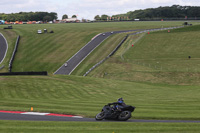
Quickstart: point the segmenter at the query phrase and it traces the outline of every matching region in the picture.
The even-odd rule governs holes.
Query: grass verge
[[[49,133],[64,133],[68,132],[79,133],[119,133],[153,133],[157,132],[168,133],[198,133],[200,129],[200,124],[196,123],[132,123],[112,122],[61,122],[40,122],[20,121],[0,121],[0,127],[1,131],[0,132],[5,133],[9,132],[10,133],[27,133],[25,132],[33,133],[37,132],[38,133],[48,132]]]
[[[200,120],[199,91],[199,86],[176,86],[170,85],[148,84],[141,83],[112,80],[83,77],[69,76],[49,76],[45,77],[41,76],[31,76],[33,77],[21,76],[19,77],[0,77],[0,110],[7,110],[30,111],[32,106],[36,112],[48,112],[80,115],[93,118],[102,108],[105,104],[116,101],[119,97],[123,97],[128,105],[136,106],[136,110],[133,114],[133,119],[155,119],[196,120]]]
[[[6,39],[8,44],[8,47],[7,54],[3,62],[1,63],[0,67],[4,65],[5,66],[4,68],[0,70],[0,72],[8,72],[9,70],[8,71],[9,62],[11,58],[15,45],[15,43],[17,39],[17,35],[14,31],[10,30],[4,30],[0,29],[0,33],[2,33]]]
[[[142,35],[138,35],[130,36],[118,52],[114,56],[99,67],[88,76],[95,77],[103,77],[109,79],[116,79],[141,82],[162,83],[187,85],[200,84],[200,79],[199,81],[200,73],[200,66],[199,62],[200,58],[199,51],[199,36],[198,32],[200,28],[200,25],[195,26],[187,27],[180,29],[171,30],[170,34],[166,31],[153,32],[144,36]],[[142,36],[144,37],[138,41],[136,40]],[[134,47],[130,46],[134,43]],[[191,55],[191,59],[187,58]]]

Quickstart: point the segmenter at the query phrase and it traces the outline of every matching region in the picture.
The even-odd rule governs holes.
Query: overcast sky
[[[94,19],[94,16],[99,15],[105,14],[110,15],[114,15],[128,12],[129,11],[133,11],[139,9],[153,8],[161,6],[171,6],[175,4],[181,5],[183,6],[187,5],[192,6],[200,6],[200,0],[0,0],[0,13],[11,13],[22,12],[27,12],[34,11],[32,12],[41,11],[54,12],[58,13],[58,18],[61,19],[62,15],[66,14],[70,17],[73,15],[78,15],[79,20],[83,18],[88,19]]]

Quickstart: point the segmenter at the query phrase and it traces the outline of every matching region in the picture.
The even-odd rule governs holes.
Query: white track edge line
[[[0,33],[6,42],[7,46],[6,51],[4,57],[0,63],[1,64],[4,60],[7,54],[8,48],[8,44],[6,39],[2,33]]]
[[[100,35],[103,33],[100,33],[98,34],[85,45],[75,54],[68,60],[66,62],[70,61],[74,56],[75,56],[84,48],[92,41]],[[57,70],[56,69],[56,73],[55,71],[54,74],[55,76],[55,72],[56,74],[62,67],[65,63]]]
[[[82,63],[85,59],[86,58],[99,46],[108,38],[111,36],[106,37],[99,45],[98,45],[91,51],[79,62],[69,74],[70,76],[72,72]]]
[[[51,113],[45,113],[33,112],[24,112],[26,113],[22,113],[20,114],[29,115],[47,115]]]

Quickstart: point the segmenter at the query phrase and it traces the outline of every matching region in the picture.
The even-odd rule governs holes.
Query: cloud
[[[0,12],[10,13],[24,11],[24,12],[29,11],[35,11],[40,10],[40,11],[44,9],[42,8],[45,3],[46,2],[47,2],[46,0],[42,1],[42,2],[38,0],[15,0],[17,1],[11,0],[7,0],[5,1],[1,1],[0,4]]]
[[[141,1],[135,0],[81,0],[81,2],[77,3],[76,6],[76,11],[78,11],[80,15],[90,19],[94,18],[95,15],[99,15],[106,14],[112,16],[110,15],[125,13],[129,11],[134,11],[134,10],[150,8],[155,8],[161,6],[171,6],[175,4],[184,5],[188,5],[195,6],[196,4],[196,0],[156,0],[139,0]],[[75,10],[71,9],[70,10],[75,12]]]
[[[141,0],[66,0],[35,0],[7,0],[3,1],[0,1],[0,12],[3,13],[11,13],[25,11],[23,12],[38,11],[57,12],[61,19],[62,15],[66,14],[70,17],[73,15],[77,15],[77,13],[80,20],[82,18],[93,19],[95,15],[99,15],[106,14],[111,16],[112,15],[124,13],[140,9],[153,8],[161,6],[170,6],[175,4],[180,5],[188,5],[193,6],[200,5],[200,1],[194,0]]]

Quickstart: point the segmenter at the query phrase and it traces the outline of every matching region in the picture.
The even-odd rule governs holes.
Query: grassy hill
[[[164,27],[177,26],[182,25],[183,22],[125,22],[119,23],[90,23],[54,24],[30,25],[13,25],[14,29],[13,29],[16,34],[21,36],[20,44],[19,45],[19,49],[16,55],[16,59],[14,61],[13,67],[13,71],[47,71],[51,73],[55,72],[61,65],[75,54],[79,49],[85,45],[96,35],[103,32],[123,30],[139,29],[158,28]],[[47,29],[48,31],[52,30],[55,32],[52,34],[44,34],[40,35],[36,33],[38,29]],[[1,29],[5,26],[0,26],[1,31],[5,31]],[[112,45],[117,45],[116,43]],[[7,39],[10,40],[10,38]]]
[[[158,106],[157,100],[161,98],[165,95],[173,97],[175,101],[184,100],[176,97],[178,93],[182,96],[186,94],[188,89],[192,90],[190,95],[185,98],[187,102],[189,97],[196,93],[198,87],[199,83],[199,56],[198,35],[199,25],[180,29],[173,30],[169,33],[166,31],[154,32],[149,34],[145,34],[129,36],[128,40],[124,44],[118,52],[89,75],[91,77],[99,77],[95,79],[91,78],[60,76],[36,77],[11,77],[1,78],[2,83],[0,87],[1,100],[5,102],[1,107],[2,109],[15,110],[27,110],[32,106],[38,107],[38,111],[62,112],[67,113],[79,114],[91,117],[94,116],[98,109],[106,103],[112,101],[122,96],[125,97],[128,103],[137,106],[144,104],[143,107],[149,106],[145,102],[149,101],[153,95],[162,95],[152,103],[150,110],[154,110],[153,105]],[[183,22],[128,22],[130,23],[95,23],[90,25],[86,24],[76,24],[44,25],[16,25],[13,36],[5,36],[14,41],[16,34],[20,34],[22,38],[20,45],[14,64],[14,71],[38,71],[47,70],[51,73],[68,58],[74,54],[79,48],[90,40],[97,33],[92,30],[95,29],[100,32],[118,30],[123,28],[127,29],[132,26],[137,29],[143,28],[148,29],[163,26],[175,26]],[[112,36],[107,40],[84,61],[73,74],[76,75],[81,75],[94,64],[106,56],[120,41],[125,34],[118,34]],[[165,114],[155,116],[154,112],[146,114],[141,111],[136,118],[143,118],[174,119],[183,119],[187,116],[174,117],[169,115],[161,116]],[[44,34],[40,35],[36,34],[37,29],[45,28],[54,30],[55,34]],[[196,85],[197,87],[187,86],[170,86],[166,84],[183,85]],[[79,106],[80,100],[82,108],[87,107],[80,111],[74,102]],[[90,107],[86,106],[89,101],[99,101],[99,103],[89,103]],[[164,97],[165,106],[171,106]],[[142,102],[136,103],[139,99],[145,99]],[[186,88],[180,93],[180,87]],[[137,97],[140,91],[145,91]],[[195,116],[190,116],[191,119],[195,119]],[[64,105],[67,100],[69,105]],[[169,90],[173,87],[173,93]],[[85,27],[89,28],[87,33]],[[165,92],[160,88],[164,87]],[[100,100],[104,96],[104,101]],[[192,58],[188,59],[189,54]],[[180,109],[174,109],[178,112]],[[134,43],[134,47],[130,47]],[[149,97],[149,93],[153,94]],[[155,88],[155,93],[152,92]],[[167,91],[170,94],[166,95]],[[194,109],[196,105],[194,102]],[[109,24],[115,25],[114,27]],[[120,26],[122,24],[127,25]],[[152,83],[156,83],[154,86]],[[69,110],[65,110],[67,107]],[[74,104],[69,104],[71,102]],[[36,104],[41,103],[41,105]]]
[[[81,115],[86,117],[90,117],[94,118],[95,114],[97,114],[105,104],[115,101],[120,97],[124,98],[127,104],[136,106],[136,110],[133,114],[133,119],[185,119],[196,120],[200,119],[199,100],[200,102],[199,91],[199,86],[179,86],[169,85],[147,84],[142,83],[103,79],[86,77],[86,78],[74,76],[44,76],[46,77],[38,76],[29,77],[25,76],[15,77],[0,77],[0,102],[1,100],[0,109],[3,110],[15,110],[30,111],[31,107],[33,107],[34,111],[47,112],[53,112],[60,113]]]
[[[8,31],[3,30],[0,24],[0,30],[9,41],[9,49],[7,59],[2,63],[7,65],[18,34],[22,37],[14,64],[13,71],[39,71],[46,70],[50,73],[49,76],[22,76],[0,77],[0,110],[9,110],[30,111],[32,106],[34,111],[60,113],[80,115],[93,118],[101,109],[106,104],[115,101],[118,97],[123,97],[126,103],[137,107],[133,115],[133,119],[159,119],[182,120],[200,120],[199,91],[200,84],[199,75],[199,29],[198,22],[192,22],[194,26],[181,29],[173,30],[169,33],[167,31],[153,32],[149,34],[134,35],[129,37],[125,43],[114,56],[105,62],[86,77],[81,77],[84,72],[103,58],[115,47],[126,34],[113,35],[94,51],[74,72],[72,76],[63,76],[51,74],[64,63],[68,59],[97,34],[102,32],[119,30],[134,29],[145,29],[178,26],[184,22],[127,22],[123,23],[95,23],[87,24],[23,25],[14,25],[14,30]],[[189,123],[122,123],[108,122],[110,123],[64,122],[30,122],[8,121],[0,121],[0,128],[2,132],[105,132],[199,132],[199,124]],[[44,34],[40,35],[36,34],[38,29],[43,29],[54,30],[55,34]],[[1,72],[7,71],[7,67],[5,67]],[[192,58],[188,59],[189,54]],[[133,43],[135,47],[131,47]]]
[[[200,52],[199,41],[199,35],[200,25],[195,25],[197,26],[187,27],[180,29],[171,30],[169,34],[168,31],[153,32],[149,34],[145,34],[129,36],[128,40],[124,44],[115,56],[107,61],[101,66],[91,73],[90,76],[95,77],[101,77],[109,79],[117,79],[130,81],[145,82],[157,83],[178,84],[186,85],[191,84],[200,84],[200,66],[200,57],[199,50]],[[135,47],[130,47],[133,43]],[[191,59],[187,58],[191,55]]]

